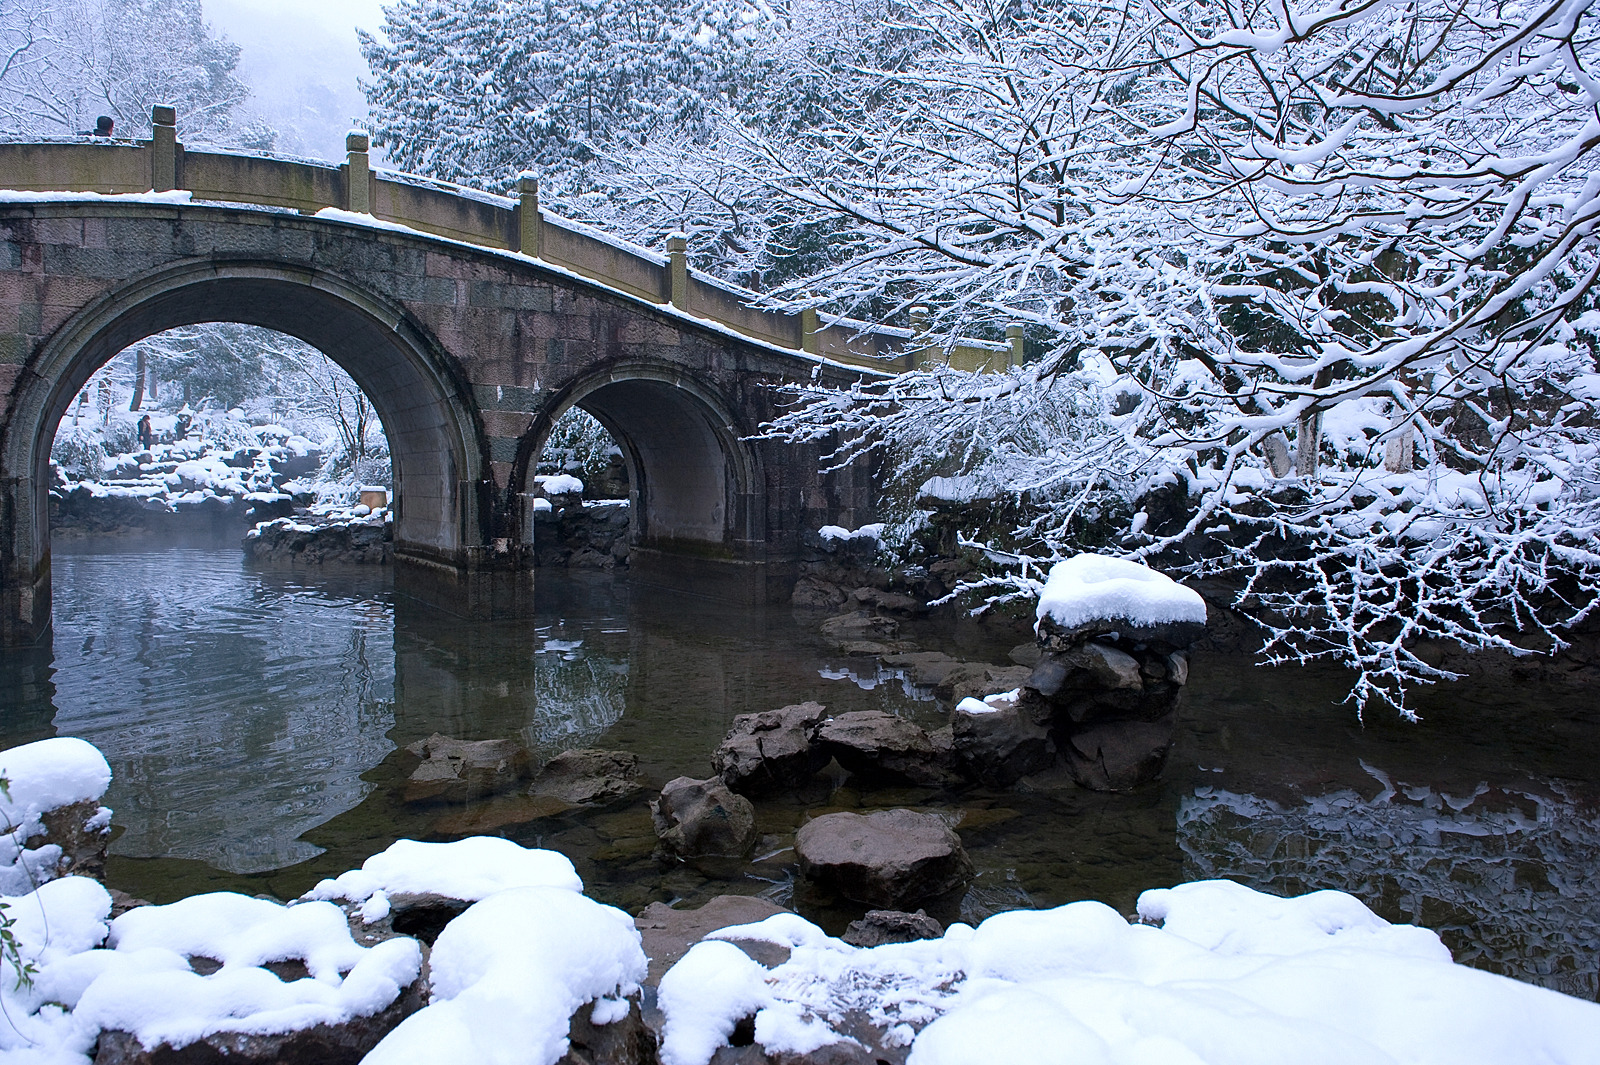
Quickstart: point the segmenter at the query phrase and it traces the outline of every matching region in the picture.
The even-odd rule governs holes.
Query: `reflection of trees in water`
[[[1178,831],[1186,879],[1225,877],[1284,895],[1331,887],[1355,894],[1386,919],[1423,924],[1440,933],[1457,960],[1591,1000],[1600,992],[1600,915],[1593,903],[1600,895],[1600,821],[1559,790],[1544,794],[1480,785],[1472,794],[1452,795],[1424,786],[1396,785],[1369,768],[1385,787],[1373,800],[1343,790],[1290,807],[1255,796],[1202,787],[1180,804]]]
[[[622,718],[626,705],[628,664],[580,652],[558,653],[553,652],[534,655],[534,686],[536,702],[532,717],[521,733],[523,742],[543,759],[564,750],[592,746],[598,738]]]
[[[60,732],[84,736],[105,752],[115,771],[108,803],[123,834],[112,847],[118,855],[193,858],[236,873],[281,867],[319,853],[298,835],[359,803],[372,788],[359,775],[381,762],[392,746],[385,733],[392,724],[392,616],[383,602],[314,594],[295,587],[274,587],[243,572],[235,554],[175,551],[123,556],[67,556],[58,563],[57,593],[55,726]]]

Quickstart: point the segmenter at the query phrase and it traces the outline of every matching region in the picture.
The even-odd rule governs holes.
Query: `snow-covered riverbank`
[[[438,845],[404,840],[287,905],[224,892],[114,914],[112,893],[63,865],[62,818],[92,835],[110,822],[98,800],[111,776],[102,756],[82,740],[56,738],[0,752],[0,771],[8,780],[0,861],[14,951],[7,950],[0,1056],[17,1063],[135,1061],[160,1046],[230,1045],[237,1060],[275,1060],[296,1047],[329,1047],[321,1059],[381,1062],[493,1061],[553,1065],[611,1035],[615,1062],[908,1062],[912,1065],[1065,1062],[1578,1063],[1600,1061],[1600,1006],[1452,963],[1433,931],[1381,921],[1352,896],[1330,891],[1282,900],[1219,880],[1144,892],[1132,921],[1096,901],[994,915],[975,927],[954,923],[940,938],[855,948],[791,912],[693,935],[694,943],[653,985],[639,921],[590,899],[567,857],[484,836]],[[433,937],[397,933],[403,914],[453,900],[455,913]]]

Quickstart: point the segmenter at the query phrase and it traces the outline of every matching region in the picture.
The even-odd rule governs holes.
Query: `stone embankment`
[[[248,532],[242,540],[242,547],[247,559],[253,562],[322,565],[386,565],[392,561],[393,541],[393,519],[386,510],[364,514],[337,513],[319,516],[308,512],[260,523]]]
[[[116,457],[92,478],[69,479],[57,468],[50,496],[52,533],[69,536],[180,536],[187,533],[225,534],[258,522],[287,515],[315,498],[303,490],[303,479],[320,469],[323,454],[306,439],[285,433],[274,439],[268,433],[268,443],[226,449],[198,440],[183,440]]]

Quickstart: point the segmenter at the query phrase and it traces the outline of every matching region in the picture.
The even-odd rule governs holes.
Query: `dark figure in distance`
[[[109,138],[113,135],[114,119],[110,116],[102,115],[97,118],[95,130],[89,131],[84,131],[79,135],[93,136]]]
[[[146,415],[139,420],[137,428],[138,438],[143,450],[149,450],[153,441],[153,434],[150,417]]]

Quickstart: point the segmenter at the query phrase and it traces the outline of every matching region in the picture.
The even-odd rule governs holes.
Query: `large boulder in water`
[[[826,707],[814,701],[758,713],[740,715],[734,718],[731,729],[713,756],[712,763],[715,771],[732,790],[748,796],[762,796],[796,788],[810,778],[827,763],[829,756],[820,744],[813,743],[812,732],[826,715]]]
[[[1043,652],[1019,694],[1021,713],[1049,729],[1075,780],[1085,788],[1123,792],[1155,779],[1162,770],[1175,736],[1178,702],[1188,678],[1187,644],[1204,632],[1207,607],[1196,592],[1139,563],[1095,555],[1081,555],[1054,566],[1038,607],[1038,631]]]
[[[803,825],[797,834],[795,845],[801,873],[821,888],[872,907],[900,909],[943,896],[964,886],[973,869],[957,834],[937,815],[905,809],[896,809],[863,815],[846,812],[823,815]]]
[[[992,787],[1006,787],[1024,776],[1048,769],[1054,762],[1056,753],[1049,729],[1022,711],[1015,693],[1005,693],[984,699],[966,698],[957,706],[951,717],[953,743],[957,767],[965,775]]]
[[[682,776],[668,783],[657,800],[649,804],[656,833],[670,852],[685,858],[712,856],[740,857],[748,853],[756,838],[754,808],[747,798],[734,794],[718,776],[703,781]]]

